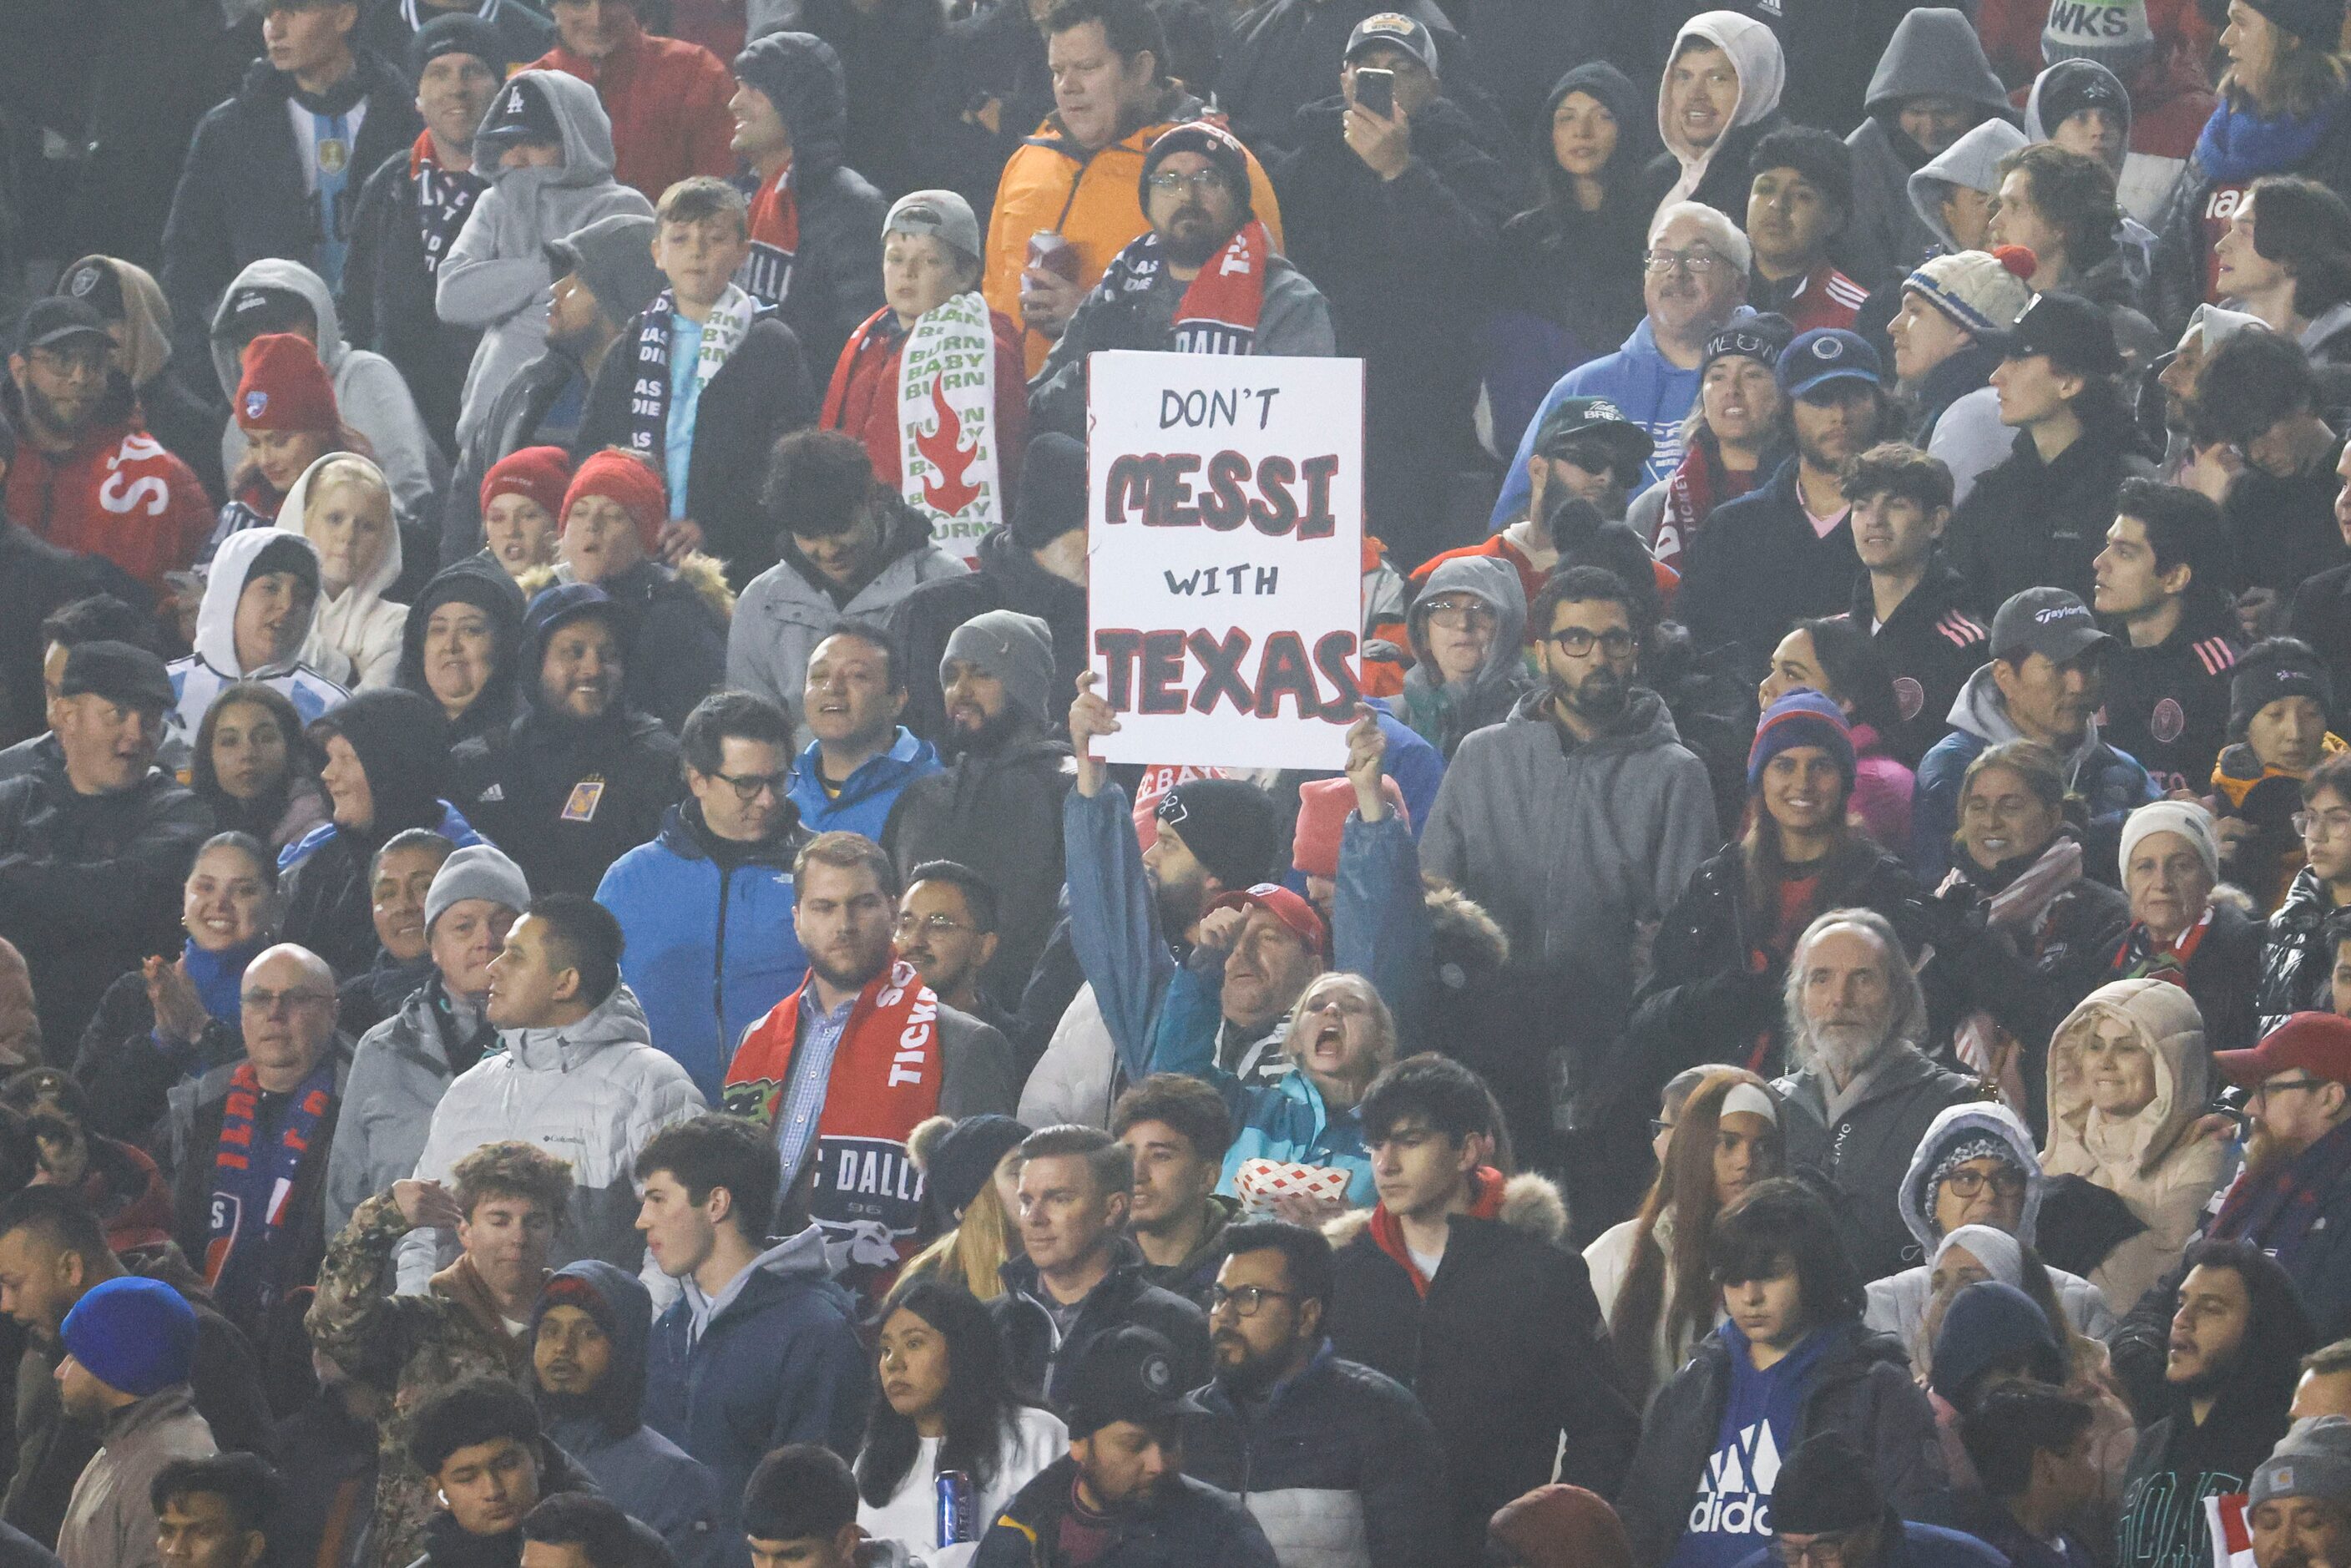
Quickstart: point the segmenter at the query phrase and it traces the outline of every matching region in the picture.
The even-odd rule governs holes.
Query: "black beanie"
[[[2309,644],[2294,638],[2276,637],[2262,640],[2240,658],[2231,678],[2229,733],[2232,738],[2242,739],[2252,718],[2269,703],[2292,696],[2308,696],[2314,700],[2332,722],[2333,709],[2331,682],[2327,670]]]
[[[2294,36],[2314,50],[2332,53],[2336,48],[2345,16],[2344,0],[2246,0],[2249,5],[2273,24]]]
[[[935,1201],[941,1224],[949,1228],[993,1178],[996,1167],[1006,1154],[1024,1142],[1031,1130],[1013,1118],[991,1113],[967,1117],[956,1123],[938,1141],[930,1155],[925,1176],[925,1196]]]
[[[1161,799],[1155,812],[1158,825],[1174,828],[1186,850],[1228,891],[1242,891],[1270,876],[1281,835],[1276,807],[1267,792],[1244,780],[1219,778],[1192,780],[1174,786]]]
[[[1066,434],[1052,431],[1037,436],[1028,446],[1021,470],[1019,492],[1009,524],[1014,539],[1027,549],[1040,549],[1069,531],[1084,529],[1087,523],[1087,456],[1083,444]]]
[[[496,28],[477,16],[470,13],[450,13],[440,16],[418,29],[410,45],[411,77],[421,78],[426,66],[442,56],[453,53],[469,55],[480,60],[496,79],[503,81],[512,63]]]
[[[281,572],[297,576],[315,597],[320,591],[321,570],[318,554],[302,535],[281,531],[281,537],[273,538],[257,550],[248,566],[245,584],[239,584],[239,592],[256,578]]]
[[[1784,1458],[1770,1499],[1773,1534],[1811,1536],[1838,1533],[1867,1527],[1886,1517],[1886,1502],[1875,1480],[1870,1464],[1834,1431],[1809,1437]]]
[[[1174,152],[1187,152],[1204,155],[1223,175],[1230,190],[1234,193],[1241,219],[1246,223],[1253,212],[1249,155],[1241,141],[1219,125],[1205,120],[1190,120],[1176,125],[1160,134],[1147,148],[1138,184],[1138,197],[1148,213],[1150,181],[1160,162]]]

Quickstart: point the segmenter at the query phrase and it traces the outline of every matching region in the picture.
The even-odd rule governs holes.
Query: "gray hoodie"
[[[1914,215],[1931,235],[1933,246],[1948,252],[1964,248],[1944,223],[1942,204],[1952,188],[1973,190],[1990,196],[1997,193],[2000,181],[1998,163],[2009,154],[2030,144],[2024,133],[2005,120],[1990,120],[1977,126],[1917,171],[1907,175],[1907,193]]]
[[[524,82],[535,84],[552,110],[562,135],[562,163],[557,167],[498,169],[436,272],[436,309],[444,322],[484,329],[463,391],[457,434],[460,449],[470,445],[477,425],[498,392],[543,351],[553,277],[544,246],[616,212],[650,216],[653,208],[643,194],[613,179],[614,153],[610,120],[592,85],[559,70],[528,70],[510,78],[486,110],[485,124],[499,120],[507,99]]]
[[[397,1011],[364,1034],[357,1045],[330,1150],[326,1198],[327,1233],[340,1234],[360,1202],[413,1174],[426,1143],[434,1112],[454,1079],[437,1001],[438,985],[428,985],[411,994]]]
[[[1527,604],[1523,583],[1514,566],[1499,556],[1459,556],[1443,561],[1433,570],[1407,615],[1407,636],[1415,663],[1405,677],[1405,721],[1449,758],[1468,733],[1503,720],[1530,685],[1524,654]],[[1475,597],[1494,611],[1497,620],[1488,654],[1479,668],[1466,681],[1442,681],[1428,645],[1429,609],[1439,598],[1464,594]]]
[[[1901,17],[1872,77],[1865,97],[1869,116],[1845,139],[1854,154],[1855,210],[1839,251],[1844,269],[1874,288],[1903,277],[1938,243],[1954,248],[1938,225],[1920,223],[1907,191],[1918,149],[1898,129],[1898,115],[1904,100],[1931,94],[1958,99],[2004,125],[2009,110],[2005,89],[1991,66],[1973,26],[1960,9],[1931,7],[1913,10]]]
[[[329,378],[341,421],[365,438],[391,486],[400,513],[410,519],[434,517],[433,502],[447,478],[446,461],[426,429],[405,381],[391,361],[378,353],[347,345],[331,293],[318,274],[297,261],[263,258],[243,268],[224,294],[210,326],[210,345],[217,378],[225,400],[233,405],[242,370],[238,348],[228,335],[233,300],[246,287],[262,287],[296,294],[307,303],[317,325],[316,350]],[[233,476],[247,449],[243,429],[231,418],[221,434],[224,472]]]

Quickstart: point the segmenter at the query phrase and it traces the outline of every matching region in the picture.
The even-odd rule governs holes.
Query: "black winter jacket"
[[[2163,794],[2184,789],[2201,795],[2210,790],[2214,763],[2228,740],[2231,674],[2240,651],[2241,632],[2223,596],[2197,591],[2174,632],[2157,646],[2140,647],[2120,637],[2106,660],[2101,736],[2111,745],[2140,762]]]
[[[2288,622],[2288,633],[2309,643],[2327,668],[2335,691],[2351,691],[2351,564],[2314,576],[2294,591]]]
[[[535,894],[563,892],[592,896],[606,870],[624,852],[656,837],[668,807],[682,794],[676,740],[656,718],[617,706],[601,719],[586,724],[553,714],[535,700],[495,747],[486,737],[464,742],[453,754],[455,800],[472,822],[519,864]],[[603,787],[577,817],[585,786],[598,780]]]
[[[41,674],[45,646],[39,632],[43,619],[65,603],[100,591],[115,593],[135,606],[144,605],[148,595],[108,559],[64,550],[13,522],[0,517],[0,744],[9,745],[47,732],[47,694]]]
[[[1875,1480],[1888,1503],[1906,1520],[1932,1521],[1948,1514],[1949,1499],[1933,1408],[1915,1382],[1899,1342],[1851,1322],[1821,1331],[1837,1337],[1816,1367],[1802,1402],[1797,1441],[1832,1431],[1872,1460]],[[1721,1414],[1730,1394],[1733,1353],[1718,1330],[1700,1342],[1690,1361],[1657,1393],[1648,1410],[1625,1489],[1616,1498],[1617,1511],[1641,1568],[1664,1563],[1681,1536],[1719,1435]]]
[[[1221,49],[1215,99],[1229,116],[1233,131],[1262,156],[1294,148],[1301,109],[1326,98],[1351,34],[1363,20],[1384,10],[1396,10],[1420,23],[1434,40],[1447,96],[1468,115],[1481,139],[1493,147],[1510,145],[1510,134],[1491,102],[1477,87],[1465,40],[1436,0],[1411,0],[1392,7],[1364,0],[1271,0],[1241,15]]]
[[[1780,640],[1795,620],[1834,615],[1848,608],[1857,578],[1866,582],[1855,552],[1850,519],[1842,520],[1823,538],[1807,518],[1798,489],[1799,459],[1791,456],[1758,490],[1719,506],[1688,547],[1673,610],[1702,650],[1729,650],[1735,672],[1750,682],[1761,679]]]
[[[1006,1378],[1023,1398],[1063,1413],[1070,1407],[1070,1374],[1095,1338],[1122,1327],[1144,1327],[1165,1336],[1177,1354],[1174,1382],[1181,1388],[1196,1387],[1208,1380],[1211,1365],[1206,1317],[1193,1302],[1144,1281],[1142,1257],[1132,1242],[1121,1239],[1112,1270],[1084,1299],[1069,1331],[1061,1333],[1040,1300],[1045,1292],[1035,1265],[1023,1257],[1007,1261],[999,1270],[1006,1292],[987,1304],[1004,1345]]]
[[[938,38],[922,89],[906,99],[893,98],[913,120],[910,184],[948,188],[964,196],[985,229],[1006,163],[1024,141],[1055,109],[1044,38],[1025,6],[998,4],[950,23]]]
[[[693,576],[697,564],[689,557],[684,572],[649,559],[599,584],[615,602],[625,606],[634,618],[629,643],[632,652],[643,651],[624,664],[624,695],[628,706],[657,719],[675,735],[695,705],[723,684],[728,624]],[[536,685],[538,654],[526,653],[521,685]],[[697,570],[710,573],[710,588],[716,591],[716,574],[705,561]]]
[[[2257,997],[2262,980],[2265,925],[2232,903],[2216,899],[2211,905],[2212,921],[2190,957],[2185,972],[2185,988],[2196,1002],[2204,1022],[2206,1048],[2213,1052],[2251,1049],[2256,1042]],[[2108,948],[2109,978],[2120,977],[2128,929]]]
[[[2294,1012],[2308,1010],[2330,1011],[2335,946],[2322,938],[2325,922],[2336,911],[2332,899],[2314,871],[2306,866],[2296,873],[2280,906],[2268,918],[2262,948],[2261,972],[2255,998],[2256,1037],[2263,1037]]]
[[[870,9],[851,0],[793,0],[784,10],[779,27],[810,34],[829,43],[840,59],[846,86],[846,123],[835,136],[836,154],[877,188],[884,201],[915,188],[914,155],[909,144],[909,89],[920,83],[945,27],[945,12],[928,0],[885,0]],[[798,124],[792,127],[796,160],[809,155]],[[802,235],[807,235],[808,209],[801,205]],[[870,278],[879,287],[878,257]],[[876,208],[874,220],[877,243],[882,209]]]
[[[141,971],[134,968],[117,978],[106,990],[80,1039],[71,1069],[89,1097],[91,1130],[104,1136],[137,1145],[155,1155],[169,1152],[161,1137],[168,1092],[183,1080],[244,1059],[244,1043],[237,1025],[209,1018],[196,1040],[182,1051],[168,1051],[153,1040],[155,1019]]]
[[[208,405],[217,405],[221,393],[208,333],[221,297],[239,271],[256,260],[278,256],[313,265],[322,224],[308,192],[287,108],[293,79],[262,59],[254,62],[234,97],[212,109],[197,127],[164,228],[162,286],[173,314],[173,371]],[[374,55],[360,53],[355,66],[368,107],[349,158],[351,171],[371,171],[411,144],[423,129],[409,86],[399,71]],[[354,211],[361,191],[356,177],[345,191]]]
[[[890,625],[903,653],[910,696],[900,720],[915,734],[938,745],[948,739],[942,689],[936,677],[949,636],[966,621],[996,609],[1010,610],[1043,620],[1052,633],[1056,678],[1043,715],[1051,731],[1064,733],[1078,675],[1088,667],[1089,651],[1087,590],[1047,572],[1002,525],[983,535],[977,550],[978,568],[971,573],[937,579],[920,584],[892,611]]]
[[[465,380],[481,335],[479,329],[442,322],[436,308],[434,275],[428,267],[412,163],[413,147],[392,154],[367,178],[359,196],[338,306],[347,344],[384,354],[405,379],[425,426],[444,453],[455,452],[456,423]],[[502,0],[502,12],[522,12],[518,0]]]
[[[2077,441],[2044,465],[2030,432],[2019,430],[2010,457],[1983,474],[1951,518],[1947,543],[1954,564],[1970,585],[1973,603],[1994,608],[2024,588],[2056,585],[2090,602],[2094,595],[2093,562],[2114,519],[2116,492],[2124,478],[2153,476],[2154,466],[2132,448],[2133,433],[2127,417],[2116,411],[2093,414]]]
[[[1113,1519],[1113,1541],[1094,1563],[1095,1568],[1195,1568],[1210,1563],[1221,1568],[1277,1568],[1278,1560],[1260,1529],[1237,1498],[1180,1472],[1145,1507],[1118,1512]],[[1065,1455],[1027,1483],[983,1532],[972,1568],[1058,1568],[1064,1561],[1059,1548],[1061,1523],[1071,1506],[1077,1475],[1077,1460]]]
[[[1938,554],[1929,563],[1925,576],[1873,634],[1873,643],[1891,674],[1900,722],[1880,730],[1887,754],[1915,770],[1928,749],[1949,731],[1948,716],[1968,678],[1989,659],[1987,622],[1973,612],[1966,580]],[[1855,576],[1848,614],[1857,626],[1870,626],[1876,614],[1869,576],[1865,571]]]
[[[1858,1100],[1832,1123],[1826,1110],[1827,1080],[1820,1068],[1810,1065],[1774,1082],[1783,1103],[1782,1128],[1789,1166],[1813,1166],[1842,1196],[1845,1249],[1862,1280],[1883,1278],[1914,1263],[1917,1244],[1897,1209],[1897,1193],[1926,1129],[1943,1109],[1982,1097],[1975,1079],[1943,1070],[1917,1049],[1896,1043],[1885,1048],[1895,1055],[1877,1068]]]

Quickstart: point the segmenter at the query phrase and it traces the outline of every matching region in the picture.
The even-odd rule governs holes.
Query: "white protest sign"
[[[1344,731],[1355,717],[1360,623],[1364,373],[1360,360],[1114,351],[1089,360],[1089,520],[1091,662],[1122,728],[1094,745],[1107,761],[1332,769],[1345,762]]]

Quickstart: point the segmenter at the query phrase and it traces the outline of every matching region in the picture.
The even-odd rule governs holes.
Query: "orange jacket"
[[[736,87],[727,66],[701,46],[645,33],[632,22],[632,36],[601,60],[584,59],[559,45],[525,68],[559,70],[594,85],[611,122],[616,181],[637,189],[656,204],[669,185],[694,174],[732,176],[740,163],[730,146],[735,124],[726,107]]]
[[[1080,261],[1080,287],[1091,290],[1121,249],[1147,230],[1139,191],[1145,151],[1153,140],[1176,122],[1207,117],[1200,101],[1171,85],[1163,116],[1089,155],[1070,138],[1053,114],[1017,150],[1004,169],[988,225],[983,293],[992,309],[1020,322],[1019,284],[1030,238],[1040,230],[1058,231],[1071,242]],[[1249,162],[1254,214],[1265,222],[1277,248],[1283,243],[1279,207],[1270,182],[1252,153]],[[1052,340],[1023,328],[1025,370],[1031,378],[1042,368]]]

